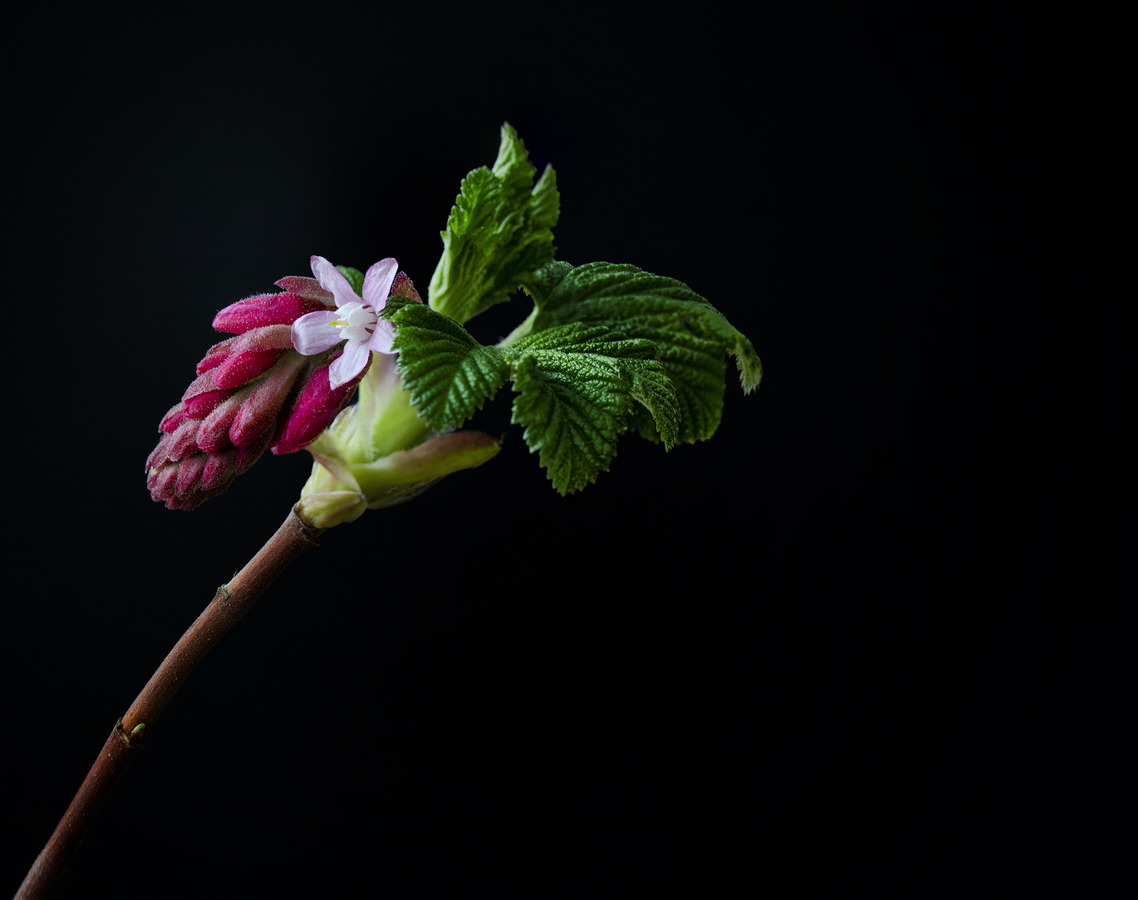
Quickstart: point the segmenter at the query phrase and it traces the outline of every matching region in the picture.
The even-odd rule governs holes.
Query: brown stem
[[[304,551],[316,545],[322,530],[308,525],[292,510],[278,530],[252,559],[229,582],[218,589],[213,599],[175,645],[114,729],[49,840],[34,862],[16,896],[16,900],[41,900],[49,895],[99,807],[130,760],[141,747],[142,739],[194,668],[211,648],[253,605],[263,590],[287,565]]]

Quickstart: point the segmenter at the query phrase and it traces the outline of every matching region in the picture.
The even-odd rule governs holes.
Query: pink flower
[[[292,323],[291,334],[292,345],[301,355],[310,356],[323,353],[343,342],[343,352],[328,369],[329,385],[333,390],[361,375],[367,367],[372,352],[393,354],[394,331],[390,322],[378,315],[384,308],[397,273],[397,261],[393,258],[386,258],[372,265],[365,274],[361,296],[356,294],[345,276],[323,257],[313,256],[310,261],[312,270],[320,286],[332,295],[337,309],[315,311],[302,315]]]
[[[147,460],[147,483],[153,499],[171,508],[190,509],[227,489],[237,475],[245,471],[267,450],[280,454],[298,451],[314,441],[350,401],[369,364],[372,341],[390,351],[390,328],[380,319],[369,333],[366,315],[360,326],[357,310],[343,310],[348,303],[359,302],[342,274],[329,265],[334,277],[313,259],[313,269],[335,288],[333,292],[311,277],[291,276],[275,282],[283,291],[249,297],[222,309],[213,320],[215,329],[235,335],[212,346],[195,368],[197,376],[160,423],[161,438]],[[405,273],[395,273],[392,259],[390,277],[378,262],[368,273],[364,288],[370,310],[383,309],[389,291],[422,302]],[[342,320],[347,324],[332,325],[339,337],[320,352],[308,340],[303,351],[294,343],[293,325],[309,316],[325,317],[328,324]],[[367,332],[362,360],[353,355],[349,364],[337,365],[360,338],[354,327]],[[310,336],[314,329],[302,326],[301,335]]]

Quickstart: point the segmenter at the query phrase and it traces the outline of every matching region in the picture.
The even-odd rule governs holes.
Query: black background
[[[335,530],[285,574],[185,685],[101,813],[60,889],[59,897],[447,896],[501,898],[815,896],[950,896],[1042,886],[1099,889],[1128,846],[1109,821],[1125,797],[1120,775],[1122,514],[1134,294],[1133,16],[1045,4],[736,7],[703,4],[631,15],[618,4],[422,4],[414,9],[321,4],[100,11],[8,19],[6,232],[9,365],[4,393],[9,577],[4,626],[4,889],[13,893],[114,723],[184,627],[284,518],[310,466],[305,454],[265,458],[224,496],[188,514],[151,503],[142,472],[160,418],[189,382],[218,308],[306,269],[310,253],[362,268],[389,254],[425,289],[460,177],[495,158],[501,122],[516,126],[537,165],[554,164],[562,196],[558,258],[626,262],[688,282],[755,342],[767,376],[749,398],[729,381],[722,428],[712,441],[668,453],[628,436],[611,470],[580,495],[558,497],[510,424],[507,391],[473,425],[507,438],[500,456],[409,503]],[[505,333],[527,310],[518,302],[480,326]]]

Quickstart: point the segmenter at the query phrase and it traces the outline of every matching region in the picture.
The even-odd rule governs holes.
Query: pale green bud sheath
[[[342,411],[332,425],[307,448],[315,460],[311,474],[303,488],[296,510],[301,519],[312,526],[325,529],[357,519],[366,510],[388,506],[411,499],[447,475],[460,470],[475,467],[491,459],[500,450],[500,442],[482,433],[465,431],[441,435],[434,433],[412,404],[409,392],[402,385],[393,356],[376,354],[359,386],[358,402]]]

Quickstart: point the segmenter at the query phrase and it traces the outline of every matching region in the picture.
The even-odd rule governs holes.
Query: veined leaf
[[[399,373],[419,413],[439,432],[458,428],[509,380],[517,391],[512,420],[524,427],[524,437],[561,493],[580,490],[611,464],[619,437],[630,428],[670,449],[675,443],[706,439],[716,431],[722,414],[727,357],[734,358],[745,394],[759,386],[763,367],[750,341],[705,299],[675,279],[654,275],[632,266],[598,262],[576,267],[553,259],[552,229],[558,217],[559,201],[553,170],[547,167],[539,179],[516,132],[506,123],[495,165],[472,170],[464,179],[442,236],[444,246],[425,305],[390,298],[385,314],[396,324]],[[533,313],[496,346],[482,346],[462,325],[520,288],[534,299]]]
[[[395,348],[399,356],[398,363],[405,387],[410,391],[412,402],[433,428],[440,432],[456,429],[498,391],[510,373],[499,349],[482,345],[459,324],[452,319],[421,304],[411,302],[401,306],[391,319],[396,326]]]
[[[669,447],[673,443],[679,418],[674,388],[657,357],[656,347],[646,340],[625,338],[601,328],[572,323],[529,335],[507,350],[515,365],[515,388],[519,392],[514,404],[513,421],[525,427],[523,436],[532,451],[537,452],[556,489],[563,493],[579,490],[608,468],[616,453],[618,437],[624,432],[637,404],[643,404]]]
[[[706,439],[715,432],[721,417],[726,366],[725,355],[735,358],[744,392],[755,390],[761,379],[761,363],[749,340],[702,297],[677,280],[648,273],[633,266],[597,262],[574,268],[556,261],[539,273],[533,293],[537,309],[531,333],[573,322],[599,326],[624,337],[647,340],[656,346],[660,361],[675,387],[681,418],[676,439],[687,442]],[[641,427],[642,434],[651,430]]]
[[[495,304],[507,300],[513,291],[533,285],[534,273],[552,260],[554,252],[552,229],[559,215],[559,201],[554,170],[548,165],[535,185],[535,170],[519,137],[511,126],[503,124],[498,157],[492,169],[481,167],[470,172],[464,179],[442,236],[444,249],[431,280],[428,297],[430,307],[462,323]]]

